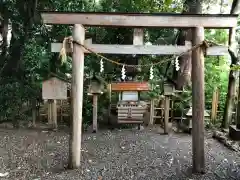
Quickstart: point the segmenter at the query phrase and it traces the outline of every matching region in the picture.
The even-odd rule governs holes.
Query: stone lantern
[[[93,119],[92,130],[94,133],[97,132],[98,127],[97,123],[98,115],[97,116],[98,112],[98,95],[102,94],[103,92],[104,86],[100,79],[98,78],[94,75],[90,82],[89,88],[88,91],[88,95],[92,95],[93,97]]]
[[[104,88],[102,83],[100,79],[95,76],[91,79],[89,87],[88,92],[89,95],[98,94],[102,94],[103,92],[102,93],[103,88]]]
[[[185,128],[187,128],[191,133],[192,125],[192,114],[193,116],[192,111],[192,107],[190,107],[186,114],[186,119],[184,120],[184,124]],[[210,120],[210,116],[206,110],[204,112],[204,119],[206,120]]]

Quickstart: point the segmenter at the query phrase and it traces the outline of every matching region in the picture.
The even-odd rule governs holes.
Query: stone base
[[[229,126],[229,137],[233,140],[239,141],[240,139],[240,129],[238,129],[237,130],[236,125],[233,125]]]

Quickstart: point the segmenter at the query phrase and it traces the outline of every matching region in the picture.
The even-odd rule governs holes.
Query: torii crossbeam
[[[186,28],[194,27],[215,28],[229,28],[237,26],[237,22],[236,15],[232,15],[224,14],[220,15],[212,14],[211,15],[207,14],[188,14],[166,13],[113,13],[105,12],[101,13],[91,12],[46,12],[41,13],[42,18],[44,23],[51,24],[81,24],[87,26],[107,26],[130,27],[155,27]]]
[[[192,41],[192,46],[199,44],[204,40],[204,28],[217,28],[221,29],[226,28],[235,28],[237,25],[237,15],[210,15],[206,14],[202,15],[180,14],[170,14],[130,13],[98,13],[76,12],[42,12],[41,14],[44,23],[51,24],[74,24],[73,36],[74,40],[93,49],[99,53],[138,54],[177,54],[189,48],[189,44],[177,47],[173,46],[155,46],[133,45],[99,45],[85,42],[85,28],[81,25],[90,26],[107,26],[128,27],[141,28],[145,27],[180,28],[192,28],[192,32],[193,36]],[[193,170],[196,172],[205,172],[204,135],[204,73],[204,52],[201,48],[197,48],[192,53],[192,73],[193,115],[192,143],[193,159]],[[72,83],[72,100],[73,106],[72,116],[73,125],[72,140],[70,148],[71,167],[76,168],[80,166],[81,138],[82,113],[84,62],[84,53],[88,53],[84,48],[74,43],[73,48],[73,60]],[[207,55],[223,55],[227,54],[227,47],[214,46],[207,50]],[[56,44],[52,44],[52,52],[60,52],[60,45],[55,43]]]

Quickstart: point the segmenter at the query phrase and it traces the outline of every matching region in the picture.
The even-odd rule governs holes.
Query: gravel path
[[[216,179],[240,179],[240,156],[226,148],[216,141],[211,138],[205,140],[206,163],[207,174],[199,176],[191,174],[191,160],[192,156],[191,149],[191,136],[184,134],[159,135],[155,130],[146,130],[141,131],[135,130],[119,130],[109,131],[105,130],[94,134],[87,133],[83,135],[82,150],[82,167],[77,170],[66,170],[68,151],[68,135],[64,132],[47,132],[28,130],[8,130],[0,129],[0,173],[10,173],[5,177],[0,177],[0,180],[11,179],[28,180],[76,180],[80,179],[87,180],[123,180],[151,180],[164,179],[168,180],[195,179],[201,180]]]

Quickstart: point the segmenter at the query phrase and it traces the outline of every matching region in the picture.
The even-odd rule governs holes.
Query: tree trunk
[[[227,128],[228,125],[232,118],[233,105],[233,101],[235,96],[235,87],[236,82],[233,70],[230,70],[229,74],[228,91],[225,103],[224,113],[223,118],[221,125],[222,128]],[[234,54],[236,49],[235,34],[235,30],[234,28],[229,30],[229,47],[230,45],[233,49],[233,51],[229,49],[229,53],[231,57],[231,67],[234,65],[236,65],[238,61],[237,58],[236,54]],[[234,0],[232,4],[231,12],[229,13],[233,14],[237,14],[240,9],[240,0]]]
[[[37,111],[36,107],[37,105],[37,101],[38,100],[34,99],[32,101],[32,127],[36,127]]]
[[[240,71],[239,73],[239,80],[238,95],[238,102],[237,109],[236,124],[236,128],[239,129],[240,129]]]
[[[19,11],[20,15],[24,17],[23,26],[23,30],[24,31],[20,30],[19,24],[18,22],[14,23],[12,23],[12,35],[14,31],[15,32],[19,32],[18,36],[13,35],[10,42],[9,53],[9,58],[4,67],[2,71],[3,74],[8,75],[13,75],[18,77],[19,79],[21,76],[21,71],[20,69],[22,62],[21,63],[23,52],[22,54],[23,50],[25,44],[33,34],[32,27],[33,29],[34,24],[34,20],[36,12],[37,2],[37,0],[32,1],[30,2],[26,0],[24,2],[22,1],[16,1],[16,5],[18,8],[17,10]]]
[[[0,32],[2,36],[2,43],[1,48],[0,46],[2,52],[1,53],[1,60],[0,64],[4,64],[4,62],[1,62],[6,60],[7,50],[8,45],[7,38],[8,31],[9,19],[9,15],[7,7],[6,8],[4,3],[3,2],[2,7],[1,6],[0,12],[3,16],[3,20],[2,20],[0,25],[2,26],[0,30],[2,31]]]
[[[180,57],[179,56],[179,60],[180,70],[177,72],[174,67],[174,78],[176,81],[176,89],[180,90],[185,86],[191,82],[191,52],[189,52]],[[183,14],[198,14],[202,13],[201,0],[186,0],[184,3],[183,10]],[[192,34],[191,29],[186,29],[188,30],[180,30],[179,35],[177,41],[177,45],[185,45],[185,41],[191,41],[192,39]]]
[[[226,129],[228,126],[228,125],[232,118],[233,105],[233,101],[235,96],[235,87],[236,81],[234,76],[234,72],[231,70],[229,74],[228,90],[227,97],[225,102],[225,106],[224,111],[223,120],[221,125],[221,129],[222,128]]]

